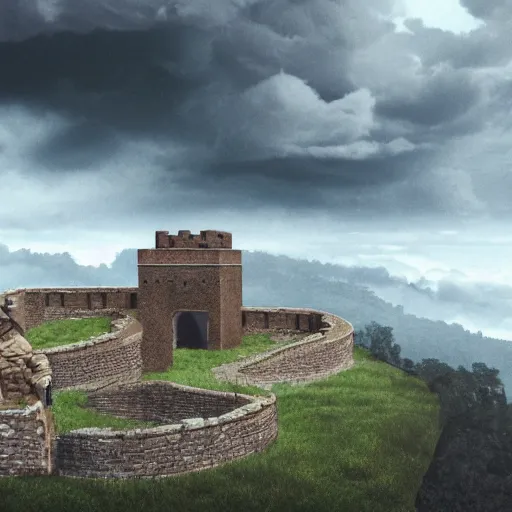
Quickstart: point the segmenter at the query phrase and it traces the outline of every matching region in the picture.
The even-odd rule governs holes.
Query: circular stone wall
[[[115,477],[120,478],[166,476],[214,467],[224,462],[261,451],[277,438],[277,412],[275,395],[260,397],[200,389],[164,381],[149,381],[123,386],[115,390],[91,393],[87,405],[101,412],[133,419],[161,422],[161,426],[150,428],[117,431],[95,428],[77,430],[56,437],[56,474],[63,476],[94,477]]]

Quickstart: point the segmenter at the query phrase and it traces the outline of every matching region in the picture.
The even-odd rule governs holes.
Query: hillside
[[[244,510],[248,512],[279,511],[409,512],[413,510],[417,490],[428,467],[440,434],[438,424],[439,400],[423,382],[374,359],[363,349],[356,347],[354,353],[356,364],[353,368],[317,382],[296,386],[283,383],[272,387],[278,402],[279,437],[265,450],[212,469],[162,479],[96,479],[25,477],[0,479],[1,511],[35,510],[39,512],[59,510],[125,512],[129,510],[151,511],[155,510],[208,511]],[[191,386],[224,390],[229,386],[212,378],[211,368],[223,362],[236,360],[240,354],[268,349],[273,344],[267,336],[248,336],[241,347],[232,350],[199,352],[177,348],[175,363],[167,372],[145,375],[146,379],[167,380]],[[83,393],[72,391],[56,391],[54,413],[62,431],[86,425],[114,425],[116,429],[128,428],[105,416],[93,415],[81,408]]]

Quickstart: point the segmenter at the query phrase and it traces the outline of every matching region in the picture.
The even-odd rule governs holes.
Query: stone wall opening
[[[46,407],[51,407],[53,402],[52,399],[52,393],[51,382],[49,382],[45,388],[44,393],[44,401],[43,405]]]
[[[173,330],[174,334],[173,345],[175,348],[208,349],[208,312],[200,311],[179,311],[174,315],[173,322]]]

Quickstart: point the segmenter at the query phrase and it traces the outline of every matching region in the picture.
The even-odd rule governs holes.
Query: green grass
[[[221,351],[196,350],[178,349],[174,351],[174,364],[171,370],[161,373],[148,373],[144,375],[144,380],[167,380],[186,385],[190,385],[203,388],[242,393],[264,395],[270,393],[255,386],[242,386],[225,382],[218,382],[210,369],[225,363],[239,360],[239,355],[246,356],[265,351],[276,347],[275,343],[270,340],[269,335],[247,335],[239,348]],[[54,396],[53,411],[55,422],[55,430],[58,435],[76,429],[90,427],[109,427],[118,430],[157,425],[157,423],[149,423],[131,420],[126,420],[102,413],[97,413],[92,409],[88,409],[84,407],[87,401],[87,396],[85,392],[72,390],[68,391],[55,391]]]
[[[52,512],[56,510],[125,512],[178,511],[226,511],[267,512],[272,511],[413,512],[415,496],[432,456],[439,434],[437,419],[439,405],[436,395],[430,393],[424,383],[374,359],[363,349],[355,347],[356,367],[319,382],[298,386],[282,384],[272,387],[278,399],[279,438],[263,452],[211,470],[155,480],[94,480],[57,477],[10,477],[0,479],[1,511]],[[168,379],[188,385],[233,391],[232,385],[216,382],[209,371],[212,367],[238,358],[238,354],[250,354],[273,346],[269,339],[247,337],[240,348],[223,352],[176,350],[174,367],[167,372],[145,375],[146,379]],[[61,410],[55,409],[55,416],[69,415],[63,400]]]
[[[55,392],[52,408],[56,435],[61,434],[77,429],[89,427],[96,427],[103,428],[110,427],[115,430],[122,429],[139,428],[156,426],[160,423],[150,422],[145,422],[117,417],[97,412],[90,408],[86,408],[87,395],[84,391],[71,390],[69,391]]]
[[[180,384],[215,390],[250,394],[267,395],[267,392],[256,386],[244,386],[231,383],[218,381],[211,370],[220,365],[241,360],[241,356],[249,356],[269,350],[283,345],[283,343],[277,344],[270,340],[269,334],[257,334],[244,336],[242,343],[238,348],[219,351],[179,349],[174,350],[174,356],[173,366],[165,372],[144,373],[143,380],[169,380]]]
[[[25,333],[25,337],[31,344],[34,350],[45,349],[74,343],[88,339],[93,336],[96,336],[111,331],[111,319],[107,317],[93,317],[95,318],[76,319],[78,320],[67,319],[52,321],[30,329]]]

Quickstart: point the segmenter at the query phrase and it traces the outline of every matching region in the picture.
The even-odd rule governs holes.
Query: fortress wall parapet
[[[167,231],[156,231],[155,249],[138,249],[138,287],[27,288],[3,293],[13,317],[25,331],[50,320],[102,316],[112,317],[114,331],[75,344],[36,351],[35,356],[50,362],[53,389],[80,389],[88,392],[87,406],[101,413],[160,424],[154,427],[115,431],[111,429],[88,428],[54,436],[50,410],[43,408],[41,402],[22,410],[0,410],[0,475],[57,474],[62,476],[116,478],[169,476],[209,468],[265,449],[278,435],[276,395],[256,396],[199,389],[163,381],[141,381],[143,371],[165,371],[173,364],[173,347],[228,349],[239,345],[244,334],[282,331],[301,334],[302,340],[213,369],[218,379],[243,384],[253,384],[267,389],[277,382],[308,382],[326,377],[353,366],[354,331],[351,324],[333,314],[306,308],[242,307],[242,269],[241,250],[232,250],[232,234],[223,231],[205,230],[196,235],[183,229],[173,236]],[[200,347],[193,345],[200,335],[187,331],[186,319],[202,319],[205,335]],[[131,316],[136,310],[138,321]]]
[[[318,332],[322,327],[322,319],[323,313],[309,308],[259,307],[249,307],[245,306],[241,308],[242,314],[242,323],[245,333],[272,331],[281,330],[303,332]]]
[[[109,316],[115,311],[123,311],[128,312],[137,310],[137,287],[98,287],[60,288],[27,288],[5,292],[3,296],[13,301],[11,308],[11,313],[13,317],[25,331],[49,321],[73,317],[86,317]]]
[[[202,248],[219,249],[223,248],[228,249],[232,249],[232,234],[227,232],[214,230],[203,230],[198,234],[193,234],[188,230],[180,230],[177,235],[169,235],[169,231],[156,231],[156,242],[155,247],[159,249],[163,248],[167,249],[172,248]]]
[[[103,334],[88,340],[64,346],[34,351],[34,353],[43,353],[48,357],[53,374],[53,389],[73,389],[92,390],[124,383],[136,382],[142,375],[141,341],[142,337],[142,326],[138,321],[130,316],[126,316],[112,322],[113,332]]]
[[[195,394],[196,412],[202,416],[191,418],[192,409],[186,407],[181,414],[186,417],[179,422],[150,428],[119,431],[93,428],[76,430],[56,438],[56,458],[57,474],[64,476],[121,478],[166,476],[215,467],[222,463],[264,450],[278,435],[276,396],[259,397],[199,389],[162,381],[147,381],[125,388],[129,394],[133,409],[139,411],[138,418],[155,419],[154,415],[149,413],[147,404],[159,403],[163,411],[168,410],[167,416],[178,417],[180,413],[174,401],[183,404]],[[101,397],[105,398],[106,394],[98,394],[92,399],[103,411],[107,406],[111,411],[117,408],[113,402],[110,406],[102,405]],[[207,416],[217,410],[225,412],[219,416]],[[122,407],[117,414],[126,414],[126,408]],[[180,392],[184,394],[184,400],[177,399]],[[219,403],[218,409],[214,404],[216,398]],[[162,405],[168,399],[169,405]]]

